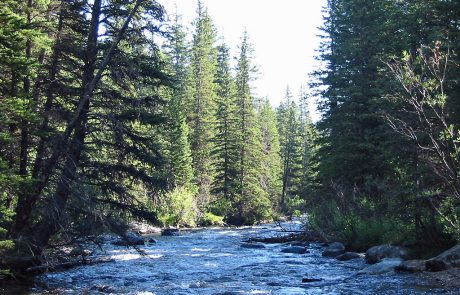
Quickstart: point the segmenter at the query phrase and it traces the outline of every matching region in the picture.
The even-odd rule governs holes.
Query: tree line
[[[285,101],[275,110],[266,99],[254,96],[251,85],[254,78],[253,50],[246,32],[242,36],[235,65],[231,64],[230,48],[221,41],[204,4],[198,1],[196,18],[192,25],[193,34],[189,37],[178,15],[168,21],[163,7],[155,1],[98,0],[90,1],[29,0],[21,2],[6,0],[0,8],[0,67],[2,74],[0,78],[0,247],[2,272],[18,273],[29,266],[42,262],[44,248],[58,241],[70,241],[72,237],[97,233],[108,229],[120,233],[125,227],[119,220],[141,219],[164,226],[190,226],[226,223],[237,225],[248,224],[273,219],[279,212],[300,213],[309,189],[309,180],[313,173],[310,169],[315,131],[308,112],[305,93],[301,92],[296,101],[287,90]]]
[[[460,8],[456,1],[420,0],[412,1],[386,0],[328,0],[325,9],[322,44],[317,56],[323,67],[311,75],[308,92],[305,84],[296,96],[288,88],[281,104],[274,109],[267,99],[255,96],[252,89],[256,68],[253,62],[254,51],[247,32],[243,32],[234,65],[230,48],[222,41],[204,4],[198,0],[196,16],[189,35],[177,14],[169,21],[162,6],[155,1],[99,0],[30,0],[24,1],[4,0],[0,8],[0,246],[2,273],[17,273],[32,265],[42,262],[44,249],[51,244],[108,230],[122,233],[126,228],[122,221],[138,219],[165,226],[188,226],[222,224],[242,225],[275,219],[280,214],[308,213],[310,225],[358,250],[379,243],[396,243],[421,247],[442,247],[460,240],[460,169],[459,22]],[[308,111],[307,102],[319,96],[320,121],[314,124]]]

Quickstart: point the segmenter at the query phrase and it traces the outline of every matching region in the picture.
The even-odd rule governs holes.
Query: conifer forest
[[[321,65],[317,71],[305,74],[305,83],[299,88],[287,87],[279,106],[253,93],[253,84],[258,75],[254,57],[265,48],[253,48],[250,31],[242,31],[239,46],[231,49],[221,37],[204,1],[196,1],[194,22],[190,24],[155,0],[0,0],[0,278],[18,277],[28,268],[46,263],[48,250],[77,237],[96,235],[106,232],[122,233],[133,220],[165,228],[190,228],[210,226],[246,226],[277,221],[285,217],[308,216],[308,227],[356,252],[380,244],[403,245],[423,254],[448,249],[460,241],[460,3],[455,0],[327,0],[321,32],[322,41],[316,56]],[[309,106],[316,103],[319,120],[313,120]]]

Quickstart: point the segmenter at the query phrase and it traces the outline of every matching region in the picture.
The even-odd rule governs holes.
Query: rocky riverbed
[[[459,286],[452,284],[442,284],[447,275],[437,277],[431,273],[411,273],[394,271],[395,265],[402,261],[390,262],[384,258],[389,268],[383,271],[371,272],[363,254],[349,254],[339,245],[326,245],[320,242],[311,243],[304,241],[277,243],[243,242],[255,237],[273,237],[285,235],[276,224],[238,228],[212,228],[189,231],[169,236],[144,236],[146,244],[133,247],[116,246],[117,237],[107,236],[103,247],[91,250],[90,258],[102,257],[111,261],[90,265],[84,265],[58,272],[51,272],[37,277],[31,287],[0,289],[1,294],[203,294],[452,294],[460,294]],[[348,255],[347,259],[339,260],[323,253],[327,251],[337,251]],[[300,229],[300,223],[284,223],[282,228],[295,231]],[[450,281],[455,280],[456,272],[449,270]]]

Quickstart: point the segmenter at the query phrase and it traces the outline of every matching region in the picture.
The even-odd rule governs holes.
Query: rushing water
[[[415,274],[356,275],[358,271],[366,266],[362,259],[343,262],[321,256],[322,247],[314,243],[308,247],[309,253],[303,254],[291,254],[279,252],[286,245],[276,244],[267,244],[265,249],[249,249],[240,247],[242,240],[252,236],[281,234],[274,225],[268,225],[234,229],[206,229],[184,233],[179,236],[167,236],[155,237],[157,243],[140,247],[147,255],[141,255],[132,248],[110,246],[104,252],[112,257],[114,262],[78,267],[67,271],[47,274],[37,278],[37,285],[46,285],[46,289],[35,288],[27,292],[31,294],[159,294],[384,294],[458,294],[452,291],[431,288]],[[304,277],[322,279],[318,282],[302,283]]]

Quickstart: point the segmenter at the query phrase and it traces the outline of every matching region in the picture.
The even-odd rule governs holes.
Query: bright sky
[[[317,29],[322,23],[322,9],[327,0],[203,0],[218,31],[219,36],[223,36],[225,41],[231,48],[234,56],[238,54],[237,50],[243,32],[246,27],[254,50],[254,62],[259,70],[258,79],[253,82],[254,94],[261,97],[268,97],[273,105],[277,106],[284,97],[288,84],[292,94],[298,98],[302,84],[306,87],[308,79],[308,74],[318,67],[318,62],[314,60],[315,52],[319,47],[320,40],[317,36],[321,32]],[[183,19],[183,24],[189,26],[196,16],[197,0],[161,0],[167,11],[171,16],[177,10]],[[310,110],[315,121],[319,118],[313,102],[310,103]]]

